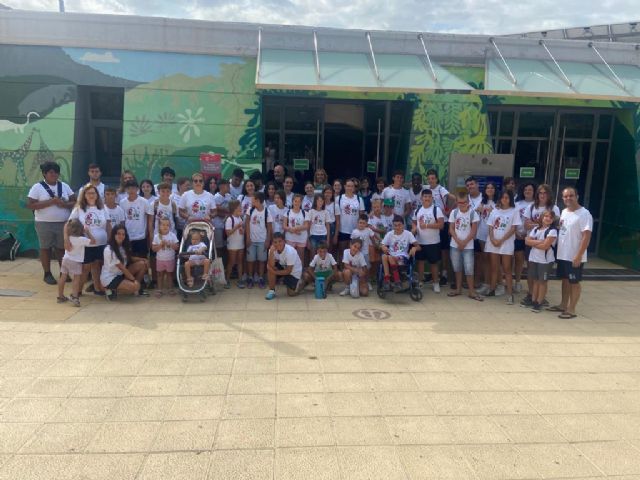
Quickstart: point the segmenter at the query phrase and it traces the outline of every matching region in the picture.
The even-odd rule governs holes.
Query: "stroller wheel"
[[[409,289],[410,298],[414,301],[418,301],[422,300],[423,296],[423,292],[418,288],[413,288]]]
[[[186,303],[188,298],[187,294],[182,294],[182,298],[181,298],[183,303]]]

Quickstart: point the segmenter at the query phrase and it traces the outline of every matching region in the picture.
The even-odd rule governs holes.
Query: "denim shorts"
[[[317,249],[319,244],[323,242],[327,243],[326,242],[327,238],[326,235],[310,235],[309,238],[310,243],[313,249]]]
[[[474,275],[474,249],[467,249],[461,250],[457,248],[451,246],[450,253],[450,257],[454,272],[458,273],[464,271],[465,276],[470,276]]]
[[[253,261],[265,262],[267,259],[267,252],[264,245],[264,242],[257,243],[253,242],[247,247],[246,258],[246,262],[255,262]]]

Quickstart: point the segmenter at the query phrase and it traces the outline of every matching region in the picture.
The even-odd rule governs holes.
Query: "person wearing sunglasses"
[[[215,205],[212,194],[204,189],[204,178],[202,174],[198,173],[194,173],[191,180],[192,184],[192,189],[184,193],[180,199],[180,216],[188,222],[197,221],[205,221],[210,222],[215,212]]]

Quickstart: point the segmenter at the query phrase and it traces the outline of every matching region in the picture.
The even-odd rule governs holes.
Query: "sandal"
[[[70,300],[69,299],[69,298],[65,296],[58,296],[57,299],[57,303],[62,304],[60,303],[64,303]]]
[[[194,280],[191,276],[190,278],[187,278],[186,281],[187,286],[191,288],[194,286]]]
[[[203,274],[201,278],[204,282],[207,282],[209,280],[210,276],[209,274]]]
[[[162,291],[158,290],[157,290],[154,295],[156,299],[157,298],[161,298],[164,294]]]
[[[564,312],[559,315],[558,314],[558,318],[563,319],[572,319],[578,317],[576,316],[578,315],[567,312]]]
[[[564,312],[564,309],[561,307],[557,305],[556,305],[554,306],[553,306],[546,308],[547,311],[556,312]]]
[[[453,291],[449,291],[447,295],[449,297],[454,297],[459,296],[462,294],[459,292]]]
[[[479,295],[474,295],[476,296],[469,295],[468,298],[469,298],[476,301],[483,302],[484,300],[484,298],[483,297]]]

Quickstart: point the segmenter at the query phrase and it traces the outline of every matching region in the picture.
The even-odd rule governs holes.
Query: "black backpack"
[[[547,240],[546,239],[551,231],[554,230],[556,231],[556,236],[559,230],[555,227],[551,226],[545,230],[543,237],[543,240]],[[557,243],[556,246],[551,245],[553,246],[549,247],[554,251],[554,256],[556,256],[557,252]],[[535,233],[539,232],[539,227],[535,227]],[[547,258],[547,254],[548,250],[546,250],[545,253],[545,261]]]
[[[436,224],[438,219],[437,216],[437,207],[434,203],[434,205],[432,205],[433,209],[433,215],[436,222]],[[414,215],[415,216],[417,217],[417,215],[420,209],[424,207],[420,206],[415,210]]]
[[[20,246],[20,243],[11,232],[5,230],[0,236],[0,260],[7,260],[14,261],[17,253]]]

